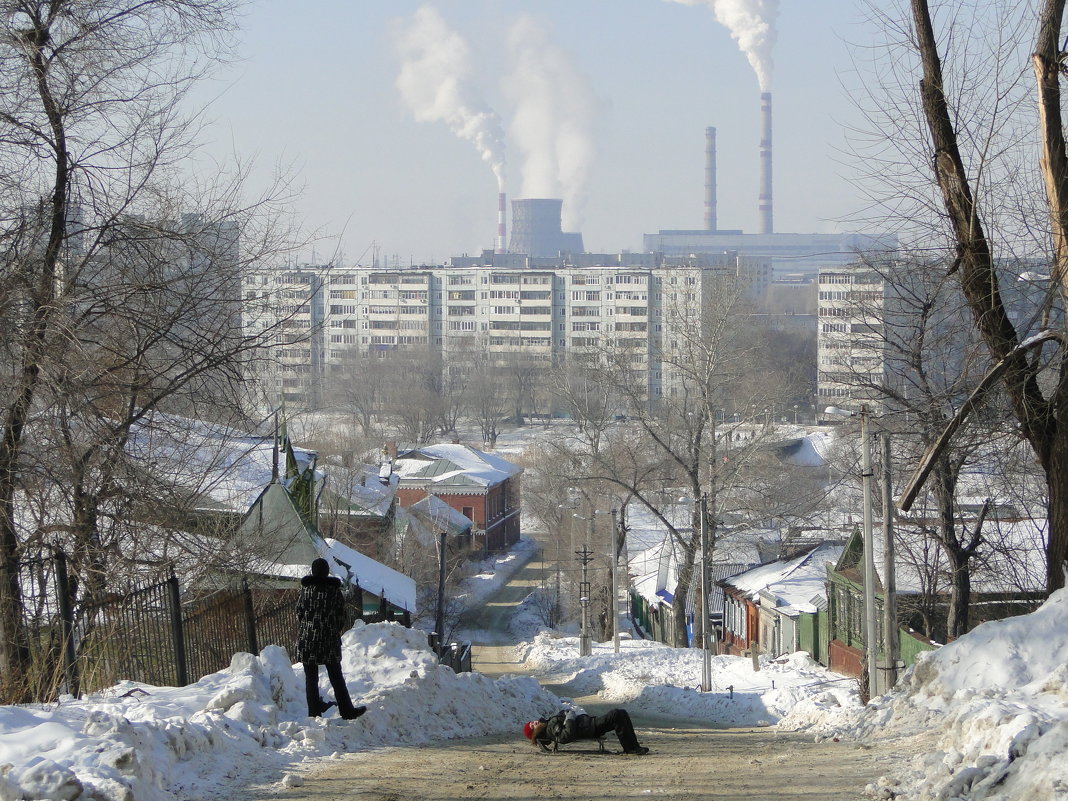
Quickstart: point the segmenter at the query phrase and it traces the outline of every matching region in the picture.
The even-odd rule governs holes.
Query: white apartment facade
[[[817,408],[822,411],[828,405],[853,410],[876,401],[880,396],[864,387],[881,386],[887,381],[882,328],[886,323],[886,301],[885,282],[879,274],[869,268],[857,265],[821,269],[818,275],[817,388]]]
[[[660,365],[662,348],[671,346],[724,281],[741,281],[760,293],[770,278],[769,261],[725,252],[718,255],[650,261],[639,255],[639,264],[627,266],[625,256],[606,256],[602,261],[583,253],[583,265],[539,263],[497,268],[491,265],[402,268],[301,267],[256,273],[246,280],[246,327],[287,314],[285,334],[275,347],[276,373],[264,376],[267,392],[294,404],[311,405],[322,399],[322,384],[352,348],[371,354],[422,348],[441,355],[444,369],[461,354],[477,347],[500,359],[520,358],[530,365],[550,367],[561,363],[569,354],[602,352],[608,345],[624,349],[635,376],[654,398],[673,382]]]

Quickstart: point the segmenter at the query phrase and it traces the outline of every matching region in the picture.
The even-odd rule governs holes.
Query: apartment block
[[[661,366],[663,347],[671,348],[723,287],[740,284],[754,297],[764,291],[770,279],[770,262],[729,252],[688,257],[664,258],[646,254],[587,254],[554,261],[487,252],[482,257],[455,259],[446,265],[414,268],[348,268],[310,266],[257,273],[246,280],[247,326],[282,320],[284,333],[275,346],[275,373],[265,376],[268,393],[311,408],[320,402],[332,367],[341,363],[352,349],[384,356],[394,351],[423,350],[440,356],[445,370],[476,349],[502,361],[517,359],[535,367],[560,365],[572,354],[596,354],[610,347],[624,352],[638,382],[655,398],[674,383]]]
[[[820,271],[818,276],[817,389],[817,406],[820,410],[829,405],[845,408],[858,408],[862,404],[875,402],[879,395],[867,388],[885,385],[887,373],[883,349],[883,327],[886,323],[886,289],[884,279],[876,272],[863,266],[844,266]]]

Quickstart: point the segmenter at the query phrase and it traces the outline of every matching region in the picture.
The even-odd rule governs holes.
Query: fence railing
[[[23,622],[29,647],[31,685],[27,694],[38,702],[50,701],[64,693],[75,695],[101,690],[125,679],[149,684],[181,686],[196,678],[228,667],[235,652],[259,653],[265,645],[291,646],[297,634],[296,587],[272,588],[250,587],[246,580],[240,586],[184,597],[175,575],[131,586],[76,609],[71,607],[65,555],[58,553],[24,561],[19,570],[23,597]],[[364,613],[361,592],[347,599],[350,620],[394,620],[410,626],[409,615],[386,604],[371,614]]]
[[[451,667],[456,673],[472,671],[472,648],[471,643],[467,642],[460,643],[456,642],[441,643],[436,632],[431,632],[428,636],[428,642],[430,646],[438,655],[439,663]]]

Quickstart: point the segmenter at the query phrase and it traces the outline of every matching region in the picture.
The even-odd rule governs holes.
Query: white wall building
[[[724,253],[681,258],[585,254],[565,260],[534,259],[488,253],[481,259],[456,259],[444,266],[408,268],[285,267],[248,276],[245,283],[245,329],[283,322],[272,356],[273,369],[264,374],[268,401],[285,400],[307,406],[319,404],[332,367],[341,364],[353,348],[367,354],[422,349],[441,355],[444,370],[474,348],[501,360],[517,358],[536,367],[557,365],[571,353],[596,353],[610,344],[625,349],[636,376],[655,397],[671,384],[671,375],[664,375],[660,356],[680,338],[681,327],[690,326],[718,289],[741,280],[751,296],[762,297],[771,279],[769,260]]]
[[[881,385],[886,381],[886,368],[882,345],[882,327],[885,323],[886,304],[884,279],[869,268],[854,266],[820,270],[818,278],[817,387],[817,406],[820,410],[829,405],[851,408],[878,398],[876,394],[865,391],[864,384]]]

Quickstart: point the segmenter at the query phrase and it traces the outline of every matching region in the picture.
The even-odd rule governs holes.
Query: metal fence
[[[453,642],[443,643],[435,631],[428,634],[428,643],[431,649],[437,654],[439,663],[452,668],[456,673],[472,671],[472,645],[468,642]]]
[[[19,570],[24,602],[23,620],[30,651],[32,684],[28,694],[36,701],[51,701],[63,693],[77,695],[110,687],[124,679],[150,684],[181,686],[196,678],[228,667],[235,652],[259,653],[266,645],[292,646],[297,631],[296,606],[298,588],[250,588],[246,580],[238,587],[184,598],[174,574],[127,587],[72,610],[64,554],[58,553],[24,561]],[[359,592],[348,600],[350,620],[394,620],[411,625],[403,610],[384,608],[365,616]]]

